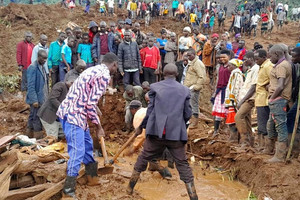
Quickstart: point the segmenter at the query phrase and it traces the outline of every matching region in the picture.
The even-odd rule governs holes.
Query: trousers
[[[286,110],[287,100],[283,99],[280,99],[269,103],[270,113],[267,125],[268,137],[271,138],[276,138],[278,135],[278,142],[287,142],[288,138],[287,119],[287,115]]]
[[[139,155],[136,163],[135,164],[134,169],[138,172],[142,172],[146,170],[148,162],[153,161],[151,160],[159,159],[162,157],[163,153],[165,150],[167,148],[174,159],[176,166],[180,176],[180,178],[184,183],[188,183],[193,181],[194,179],[193,174],[188,162],[185,150],[185,143],[181,141],[173,141],[162,139],[157,138],[159,137],[153,136],[147,136],[144,144],[144,148],[140,155]]]
[[[196,116],[197,118],[198,116],[200,111],[199,110],[199,101],[200,91],[193,90],[189,93],[191,93],[190,104],[192,108],[192,114]]]
[[[68,153],[70,157],[67,164],[67,175],[70,176],[78,176],[78,174],[82,161],[85,165],[87,164],[95,162],[95,161],[93,157],[93,141],[90,135],[90,133],[89,129],[85,130],[78,126],[70,123],[67,121],[67,117],[63,118],[65,119],[60,119],[66,139],[68,148]]]
[[[36,108],[32,105],[30,105],[30,112],[28,120],[27,127],[35,132],[43,131],[42,130],[42,125],[40,120],[38,116],[37,115],[39,108],[40,107]]]
[[[245,134],[249,134],[252,135],[252,131],[251,116],[251,112],[253,107],[254,109],[254,100],[248,100],[244,102],[236,114],[235,118],[236,126],[238,130],[238,131],[243,137]]]

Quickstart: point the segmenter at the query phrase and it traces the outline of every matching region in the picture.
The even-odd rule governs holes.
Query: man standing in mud
[[[75,194],[76,180],[82,162],[84,163],[88,182],[86,183],[90,186],[98,185],[105,182],[97,176],[97,167],[98,163],[93,159],[93,141],[91,137],[87,121],[88,118],[96,125],[98,138],[104,135],[104,131],[101,125],[98,115],[99,110],[97,107],[98,101],[105,92],[110,80],[110,76],[116,73],[118,64],[118,57],[112,53],[107,53],[103,58],[102,64],[87,69],[78,77],[70,88],[65,100],[61,104],[57,112],[57,115],[60,119],[67,142],[68,146],[68,153],[70,157],[67,164],[67,176],[63,190],[63,196],[67,199],[72,198],[77,199]]]
[[[17,44],[17,50],[16,57],[19,71],[22,71],[21,87],[21,91],[27,91],[27,70],[29,66],[31,63],[31,58],[33,49],[35,45],[32,42],[33,36],[31,32],[26,32],[25,35],[25,39]]]
[[[154,159],[161,157],[164,150],[167,148],[173,157],[178,171],[180,175],[180,179],[185,182],[188,193],[191,200],[198,200],[194,184],[194,178],[186,156],[185,147],[187,140],[186,122],[190,119],[192,112],[190,104],[190,90],[176,81],[176,77],[178,73],[176,65],[172,64],[169,64],[165,66],[163,74],[164,74],[165,80],[151,85],[149,93],[150,102],[148,106],[147,113],[142,123],[136,130],[137,135],[141,134],[143,128],[146,128],[146,138],[143,151],[139,156],[135,165],[127,190],[127,194],[132,194],[135,186],[140,176],[140,173],[146,170],[148,162]]]

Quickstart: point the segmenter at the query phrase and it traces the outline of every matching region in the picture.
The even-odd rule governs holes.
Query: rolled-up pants
[[[181,141],[173,141],[162,139],[157,138],[159,137],[153,136],[147,136],[144,144],[144,148],[140,155],[139,155],[136,163],[135,164],[134,169],[138,172],[142,172],[146,170],[148,162],[149,162],[156,159],[160,159],[166,147],[168,149],[170,153],[173,157],[178,171],[180,176],[180,178],[184,183],[188,183],[193,181],[194,178],[190,167],[188,162],[185,150],[185,143]]]
[[[235,118],[236,126],[238,130],[239,133],[243,136],[247,135],[248,134],[252,135],[252,131],[251,116],[251,112],[253,107],[254,109],[254,100],[248,100],[244,102],[236,114]]]
[[[85,130],[78,126],[67,122],[67,118],[65,117],[64,119],[60,119],[67,142],[68,148],[68,153],[70,157],[67,164],[67,175],[70,176],[78,176],[78,174],[82,161],[85,165],[87,164],[95,162],[95,161],[93,157],[93,141],[90,135],[90,133],[89,129]]]
[[[267,125],[268,137],[272,139],[278,137],[278,142],[287,142],[288,138],[287,119],[287,111],[286,113],[287,100],[283,99],[279,99],[272,102],[269,102],[270,113],[269,118]]]
[[[191,90],[190,94],[191,92],[190,104],[192,108],[192,114],[196,116],[198,116],[200,111],[199,110],[199,101],[200,91],[192,90]]]

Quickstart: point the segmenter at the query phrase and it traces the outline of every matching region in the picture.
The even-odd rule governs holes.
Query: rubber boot
[[[287,143],[285,142],[278,142],[278,144],[276,148],[276,152],[274,156],[266,162],[272,163],[283,162],[284,162],[286,157],[287,147]]]
[[[89,186],[92,186],[104,184],[109,182],[108,180],[104,180],[100,179],[100,176],[99,178],[97,174],[98,166],[98,162],[92,162],[94,163],[90,163],[86,165],[85,164],[85,169],[88,183],[87,181],[87,185]]]
[[[195,117],[194,114],[190,120],[190,124],[189,127],[190,129],[194,129],[198,128],[198,117]]]
[[[33,132],[33,137],[37,139],[41,139],[44,138],[44,132],[43,131],[39,131],[37,132]]]
[[[229,142],[234,143],[238,143],[239,141],[239,137],[237,129],[235,126],[236,125],[229,125],[230,133]]]
[[[128,186],[126,190],[129,195],[131,195],[133,192],[133,190],[140,176],[140,172],[138,172],[135,170],[134,170],[131,176]]]
[[[26,133],[25,133],[29,138],[33,138],[33,130],[29,128],[27,128],[26,131]]]
[[[268,155],[272,155],[274,154],[275,144],[275,139],[272,138],[271,140],[268,136],[265,136],[265,147],[263,151],[263,153]]]
[[[77,200],[75,192],[76,182],[76,178],[78,177],[74,176],[67,176],[66,179],[65,183],[63,188],[62,199],[72,199]]]
[[[185,184],[186,186],[187,191],[190,198],[190,200],[198,200],[198,198],[194,184],[194,182],[189,182],[191,183],[187,183]]]
[[[172,169],[174,169],[174,161],[172,161],[168,160],[168,167]]]
[[[169,170],[168,167],[163,167],[160,163],[159,161],[153,161],[149,162],[149,165],[148,170],[151,171],[158,171],[162,177],[163,178],[167,179],[172,178],[172,175]]]
[[[258,134],[258,151],[262,151],[264,149],[265,145],[265,139],[263,135],[264,134]]]

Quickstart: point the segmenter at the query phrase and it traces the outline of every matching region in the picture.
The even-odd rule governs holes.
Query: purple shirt
[[[230,77],[231,72],[228,70],[228,66],[224,67],[224,65],[221,65],[219,69],[218,79],[217,88],[222,88],[227,86],[228,82],[228,81]]]
[[[91,123],[99,124],[100,122],[97,112],[96,107],[100,98],[105,92],[110,80],[110,73],[106,65],[101,64],[87,69],[78,77],[70,88],[68,93],[65,99],[59,107],[57,112],[57,116],[62,119],[66,117],[68,122],[78,126],[85,130],[88,128],[87,118],[88,118],[93,122]]]

